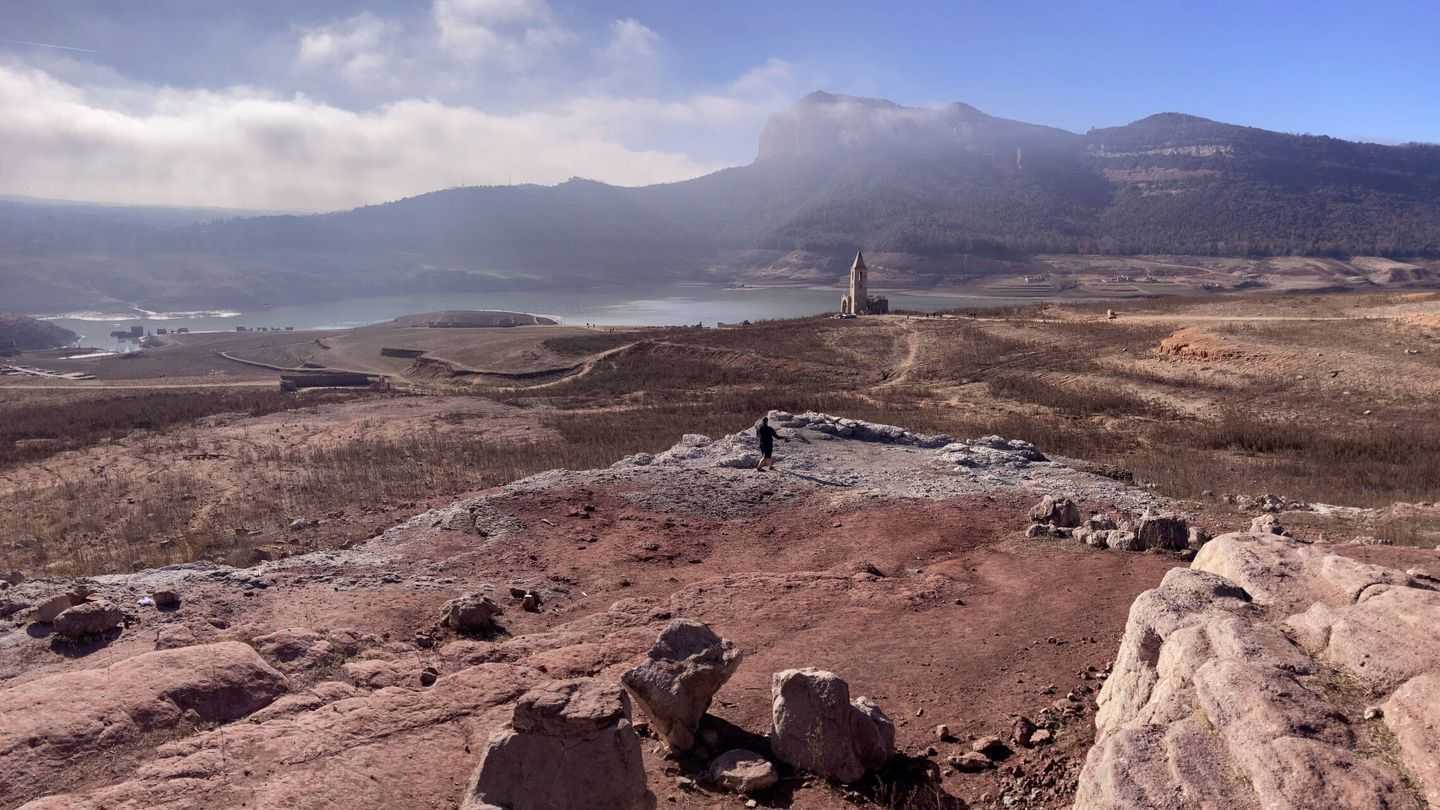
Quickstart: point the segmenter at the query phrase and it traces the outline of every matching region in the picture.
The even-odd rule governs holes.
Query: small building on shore
[[[842,315],[884,314],[888,313],[888,299],[881,297],[870,297],[868,290],[868,269],[863,258],[863,252],[858,250],[850,271],[847,294],[842,297],[840,311]]]

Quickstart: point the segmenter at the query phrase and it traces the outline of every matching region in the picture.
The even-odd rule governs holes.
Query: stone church
[[[868,291],[868,271],[861,251],[858,250],[850,271],[848,293],[842,298],[840,311],[842,315],[883,314],[888,313],[888,299],[881,297],[870,297]]]

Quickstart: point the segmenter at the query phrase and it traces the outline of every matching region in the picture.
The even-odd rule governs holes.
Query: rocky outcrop
[[[1269,533],[1224,535],[1204,545],[1190,569],[1172,569],[1158,588],[1145,592],[1134,602],[1113,671],[1098,698],[1097,738],[1081,773],[1076,809],[1133,807],[1344,808],[1418,808],[1440,796],[1440,769],[1436,769],[1437,679],[1440,675],[1440,596],[1427,583],[1397,570],[1365,564]]]
[[[953,438],[944,434],[929,435],[912,432],[898,426],[876,423],[815,412],[796,414],[772,410],[767,416],[779,427],[794,429],[804,429],[845,438],[905,445],[930,449],[941,448],[954,442]]]
[[[648,661],[622,674],[622,683],[652,721],[652,725],[673,751],[685,751],[695,743],[695,733],[715,694],[729,679],[741,662],[742,654],[729,642],[722,639],[701,622],[680,619],[673,621],[664,629],[648,653]]]
[[[862,696],[851,701],[848,684],[834,673],[815,669],[794,669],[775,673],[772,678],[772,717],[771,743],[774,754],[783,762],[838,782],[854,782],[885,763],[894,752],[895,726],[874,702]]]
[[[1049,460],[1032,444],[1019,439],[1012,440],[994,434],[965,442],[952,442],[940,447],[941,460],[960,469],[994,467],[1024,468],[1031,464]]]
[[[490,737],[467,790],[461,810],[552,810],[556,808],[584,807],[596,810],[636,810],[653,806],[653,798],[648,792],[639,739],[631,726],[629,701],[622,689],[585,678],[544,684],[522,695],[516,705],[511,724]]]
[[[0,692],[0,803],[9,807],[43,794],[62,771],[95,756],[103,758],[148,736],[174,727],[188,716],[196,722],[222,723],[241,718],[269,704],[288,689],[285,677],[265,663],[253,649],[237,641],[143,654],[106,667],[44,677]]]

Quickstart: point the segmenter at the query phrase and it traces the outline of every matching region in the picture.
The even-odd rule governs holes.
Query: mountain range
[[[189,211],[166,218],[108,206],[41,206],[26,200],[0,199],[0,297],[21,312],[135,301],[150,307],[256,306],[363,294],[635,284],[737,276],[765,268],[787,268],[813,279],[839,276],[856,247],[891,256],[894,266],[920,268],[926,283],[945,283],[976,259],[1006,261],[1040,253],[1440,257],[1440,146],[1355,143],[1324,136],[1285,134],[1170,112],[1082,134],[988,115],[966,104],[914,109],[883,100],[814,93],[767,121],[754,162],[681,182],[626,189],[577,178],[555,186],[464,187],[329,214],[206,217]]]

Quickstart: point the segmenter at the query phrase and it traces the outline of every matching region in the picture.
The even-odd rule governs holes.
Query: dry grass
[[[156,391],[141,393],[131,392],[31,399],[15,397],[0,403],[0,468],[42,459],[62,451],[90,446],[106,440],[119,438],[137,430],[159,431],[219,413],[240,413],[255,416],[311,405],[351,395],[331,393],[301,396],[269,390],[208,389],[193,391]]]
[[[290,517],[387,508],[398,514],[420,502],[448,499],[554,467],[599,468],[631,453],[662,451],[686,433],[721,435],[741,430],[770,408],[825,411],[963,437],[994,433],[1033,442],[1049,454],[1076,459],[1181,498],[1213,493],[1277,494],[1299,499],[1359,506],[1433,500],[1440,487],[1440,429],[1426,402],[1401,389],[1384,417],[1357,423],[1350,405],[1264,374],[1179,364],[1160,367],[1149,351],[1171,328],[1097,323],[999,323],[918,318],[910,322],[870,320],[773,322],[726,330],[655,330],[560,337],[547,348],[557,352],[591,353],[637,341],[639,345],[599,362],[593,373],[546,387],[495,396],[533,411],[542,428],[533,441],[489,439],[482,420],[437,419],[435,429],[355,439],[336,447],[259,449],[239,462],[247,477],[239,490],[218,491],[212,482],[172,472],[141,480],[99,477],[0,500],[0,567],[91,573],[200,558],[245,562],[252,545],[281,535]],[[301,402],[272,393],[233,392],[223,395],[162,394],[76,401],[59,408],[53,401],[0,400],[3,463],[15,464],[143,429],[158,435],[201,416],[222,411],[265,413]],[[1306,352],[1342,339],[1374,344],[1378,355],[1391,350],[1385,330],[1370,326],[1337,338],[1333,326],[1289,323],[1246,333]],[[916,365],[904,385],[876,386],[904,353],[912,334],[922,339]],[[1424,542],[1428,534],[1388,523],[1375,531],[1400,542]],[[1165,402],[1202,403],[1182,418]],[[263,529],[260,537],[236,534],[236,528]],[[365,536],[362,526],[331,543]]]

